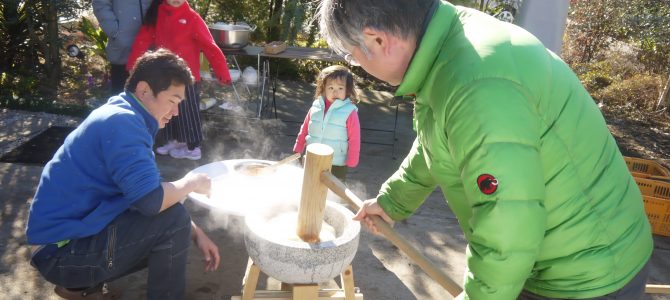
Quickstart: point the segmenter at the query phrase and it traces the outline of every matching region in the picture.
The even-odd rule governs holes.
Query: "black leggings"
[[[193,150],[195,147],[199,147],[203,139],[202,125],[199,107],[200,98],[199,93],[201,84],[197,83],[194,85],[190,85],[186,87],[186,99],[179,104],[179,115],[172,118],[170,122],[164,128],[163,133],[166,141],[177,140],[178,142],[187,143],[189,150]]]
[[[126,69],[126,64],[111,64],[111,70],[110,74],[111,88],[112,95],[117,95],[124,91],[124,87],[127,79],[129,77],[129,73]]]
[[[348,167],[346,166],[337,166],[333,165],[331,169],[331,173],[336,177],[342,181],[344,184],[346,181],[346,176],[348,172]]]

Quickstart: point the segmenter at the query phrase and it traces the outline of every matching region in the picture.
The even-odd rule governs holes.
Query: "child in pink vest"
[[[299,132],[293,149],[294,153],[302,153],[307,144],[318,143],[329,145],[334,151],[331,172],[341,180],[345,181],[348,168],[357,166],[359,161],[360,143],[360,123],[355,104],[357,103],[352,74],[345,66],[335,65],[323,69],[317,79],[316,99],[306,116]]]

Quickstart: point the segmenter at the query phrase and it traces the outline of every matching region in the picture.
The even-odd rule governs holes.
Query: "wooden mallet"
[[[423,270],[434,280],[444,288],[448,292],[455,297],[463,291],[462,287],[449,277],[443,270],[439,268],[401,236],[386,222],[380,217],[375,215],[371,217],[376,226],[386,239],[402,251]],[[326,186],[336,194],[347,201],[356,212],[363,205],[363,201],[355,195],[338,179],[328,171],[323,171],[320,175],[320,183]]]

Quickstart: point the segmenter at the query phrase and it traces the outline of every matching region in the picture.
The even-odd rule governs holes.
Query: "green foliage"
[[[210,0],[191,0],[190,2],[189,0],[189,5],[200,15],[204,18],[208,15],[209,10],[211,7],[212,1]]]
[[[665,79],[670,69],[670,2],[651,0],[572,0],[562,55],[565,61],[571,65],[593,97],[609,105],[629,106],[644,110],[652,110],[657,101]]]
[[[55,98],[43,94],[39,92],[40,81],[40,77],[28,74],[20,76],[13,76],[7,73],[2,73],[0,76],[0,86],[4,87],[0,93],[0,107],[5,107],[13,109],[18,109],[32,111],[41,111],[59,114],[77,116],[83,117],[90,112],[90,109],[82,105],[64,103],[54,100]]]
[[[43,72],[40,67],[39,57],[40,56],[37,48],[30,38],[32,32],[40,30],[30,18],[40,17],[32,14],[26,2],[8,0],[10,1],[4,1],[0,7],[0,30],[2,37],[0,44],[2,56],[0,54],[0,67],[3,79],[0,83],[0,97],[7,99],[1,103],[5,103],[17,97],[34,94],[38,90],[37,87],[40,80],[36,77]]]
[[[630,2],[630,9],[623,16],[621,23],[621,38],[627,40],[640,48],[639,59],[650,71],[657,73],[666,72],[670,71],[670,3],[667,1],[645,0],[634,0]]]
[[[60,30],[69,26],[80,12],[90,7],[90,0],[64,0],[60,1],[38,0],[5,0],[0,5],[0,67],[2,71],[0,83],[0,106],[31,110],[54,111],[67,111],[74,112],[79,110],[68,106],[64,109],[62,103],[54,101],[60,88],[62,76],[61,59],[64,54],[62,45],[64,37],[60,36]]]
[[[92,0],[61,0],[57,1],[52,1],[56,4],[56,8],[58,12],[58,16],[61,20],[59,21],[62,23],[70,21],[72,22],[76,22],[81,14],[87,10],[92,7]]]
[[[644,110],[654,110],[656,101],[662,87],[662,79],[659,75],[643,74],[636,74],[621,81],[616,81],[604,88],[596,91],[592,93],[593,98],[609,106],[630,106]]]
[[[618,35],[619,22],[621,11],[619,5],[625,0],[598,0],[584,1],[572,1],[570,8],[569,19],[567,31],[567,37],[563,53],[567,57],[566,61],[573,63],[586,63],[596,58],[597,55],[608,48],[614,37]]]
[[[91,108],[81,105],[61,103],[61,102],[50,100],[50,98],[43,96],[35,96],[27,98],[15,98],[4,95],[0,97],[0,107],[6,107],[12,109],[17,109],[31,111],[46,112],[56,114],[67,115],[79,117],[84,117],[90,113]]]
[[[583,63],[576,63],[571,66],[589,92],[594,92],[607,87],[614,82],[618,82],[631,77],[637,74],[645,72],[645,68],[637,59],[635,52],[623,45],[618,45],[616,50],[611,50],[604,53],[602,60],[595,60],[591,62]]]
[[[595,59],[600,60],[602,55],[612,43],[621,42],[637,47],[639,61],[643,63],[648,70],[655,73],[667,72],[670,68],[670,5],[669,1],[644,0],[573,0],[571,4],[565,44],[563,55],[569,63],[584,63]]]
[[[282,19],[282,25],[281,40],[290,42],[288,43],[292,45],[291,40],[295,41],[295,24],[292,24],[296,17],[296,11],[299,9],[298,0],[286,0],[284,9],[284,13]]]
[[[611,75],[611,69],[609,65],[605,62],[597,62],[590,64],[586,63],[584,64],[576,65],[576,68],[583,69],[584,71],[579,77],[582,82],[588,91],[597,91],[608,86],[612,83],[613,79]]]
[[[103,58],[106,59],[105,49],[108,38],[102,29],[93,25],[93,24],[88,18],[82,17],[79,25],[79,29],[89,40],[93,42],[92,50],[94,54],[98,55]]]

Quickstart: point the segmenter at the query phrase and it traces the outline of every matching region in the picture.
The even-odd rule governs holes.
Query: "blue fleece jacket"
[[[31,206],[26,232],[29,244],[47,244],[64,240],[81,238],[96,234],[134,203],[160,186],[160,176],[152,150],[154,138],[159,124],[131,94],[123,93],[110,99],[106,104],[95,110],[66,138],[64,143],[44,169]]]

